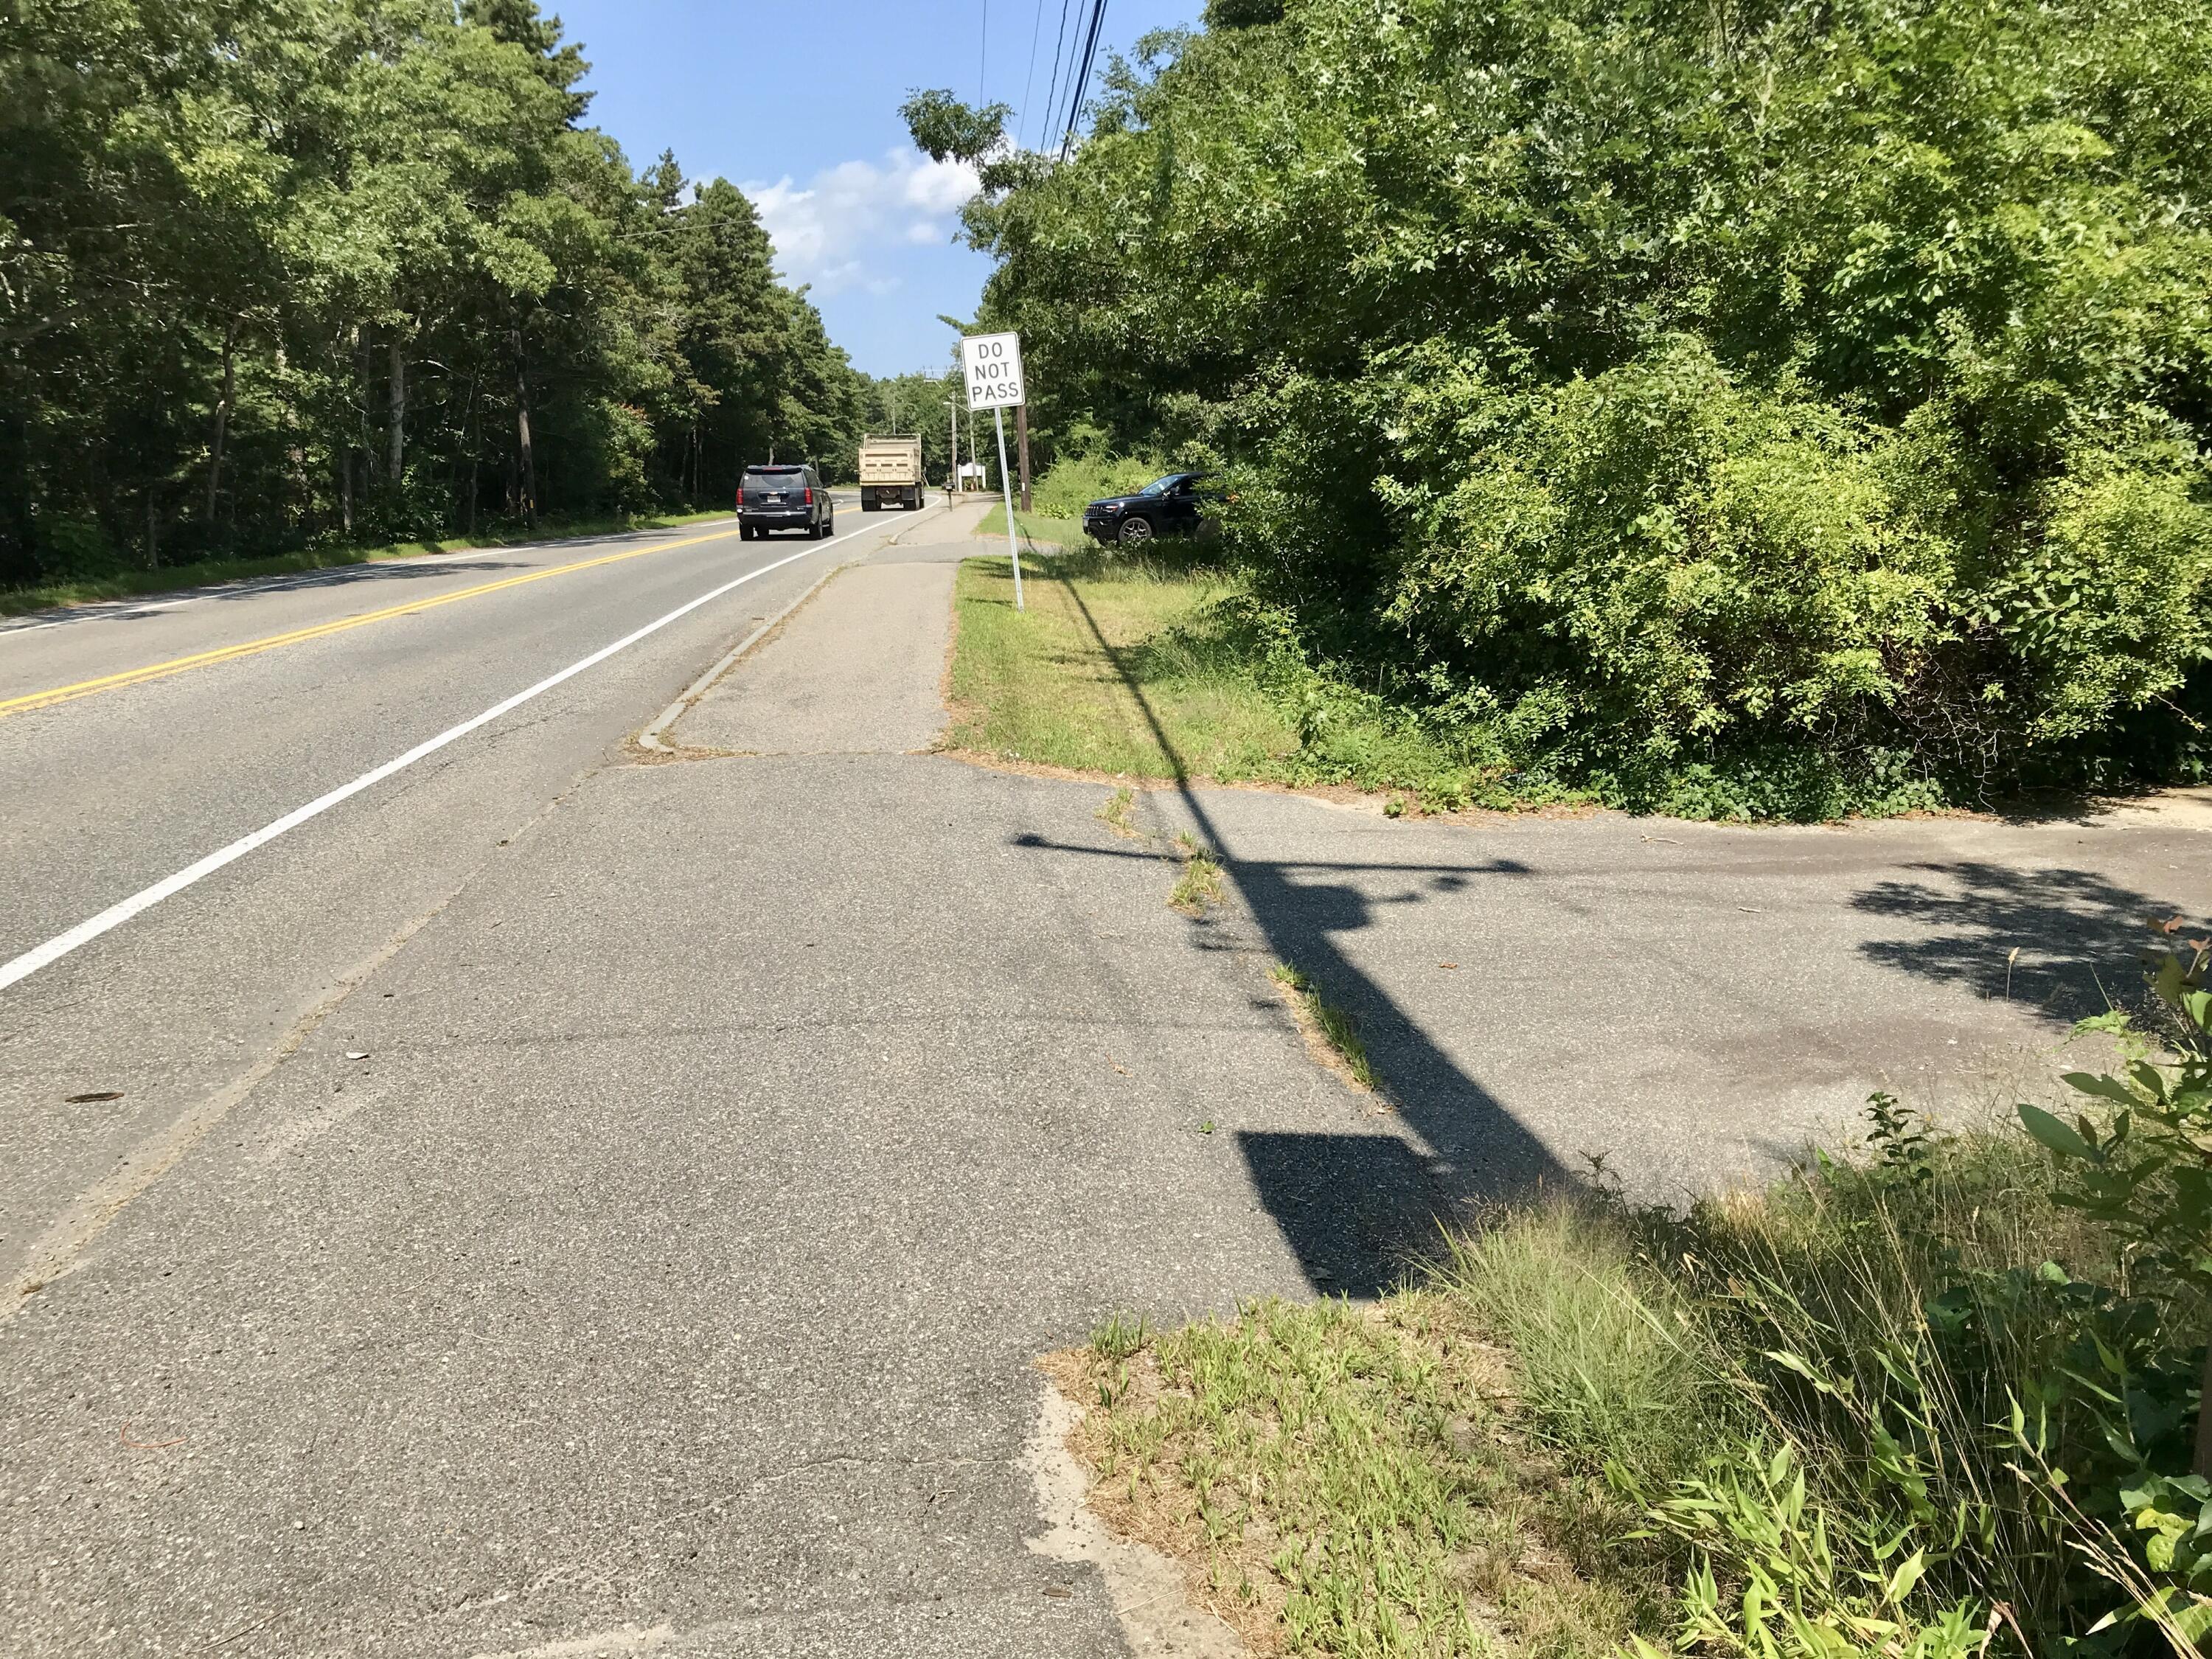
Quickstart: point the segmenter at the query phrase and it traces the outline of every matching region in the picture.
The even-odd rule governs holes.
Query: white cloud
[[[959,209],[979,188],[975,167],[965,162],[937,162],[911,149],[886,152],[880,164],[855,159],[820,172],[802,189],[788,175],[773,184],[749,183],[740,186],[754,203],[775,249],[778,269],[787,282],[811,284],[822,295],[859,288],[881,295],[897,286],[898,278],[876,268],[869,257],[905,245],[947,240],[951,231],[939,221]]]

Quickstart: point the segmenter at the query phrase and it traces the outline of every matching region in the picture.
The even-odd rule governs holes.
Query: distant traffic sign
[[[1026,398],[1018,334],[1012,332],[964,337],[961,344],[969,410],[1000,410],[1025,404]]]

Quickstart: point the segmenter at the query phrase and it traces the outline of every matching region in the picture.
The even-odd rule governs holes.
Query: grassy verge
[[[1283,777],[1299,747],[1297,730],[1251,680],[1194,657],[1164,657],[1159,644],[1211,597],[1229,590],[1222,574],[1141,562],[1115,562],[1060,556],[1037,561],[1029,570],[1026,612],[1014,611],[1010,568],[1003,557],[969,559],[961,568],[957,588],[958,638],[950,681],[956,708],[955,744],[998,757],[1151,780],[1191,774],[1227,778]],[[1135,682],[1123,673],[1122,662],[1137,664]]]
[[[969,560],[957,588],[959,625],[951,684],[960,709],[955,744],[1000,758],[1147,779],[1199,778],[1302,787],[1340,785],[1392,795],[1390,806],[1526,805],[1580,799],[1568,792],[1512,778],[1494,756],[1473,751],[1430,731],[1407,712],[1316,674],[1255,617],[1233,574],[1179,546],[1135,557],[1088,545],[1026,561],[1028,613],[1013,613],[1010,571],[1004,557]]]
[[[1026,513],[1017,510],[1016,521],[1020,532],[1028,542],[1051,544],[1070,550],[1082,550],[1088,544],[1079,518],[1059,518],[1039,513]],[[1002,503],[993,507],[975,532],[980,538],[1004,538],[1006,532],[1006,510]]]
[[[470,537],[343,546],[321,546],[265,556],[207,560],[120,571],[100,577],[0,590],[0,615],[16,615],[56,606],[170,592],[185,587],[362,564],[429,554],[503,547],[528,543],[604,535],[630,530],[672,528],[730,516],[726,508],[691,514],[567,521]]]
[[[1509,1642],[1531,1651],[1599,1652],[1653,1618],[1634,1588],[1577,1574],[1542,1541],[1533,1451],[1510,1401],[1507,1363],[1451,1296],[1419,1291],[1370,1312],[1334,1302],[1306,1308],[1268,1301],[1234,1319],[1158,1334],[1121,1321],[1101,1328],[1088,1348],[1051,1357],[1045,1365],[1066,1394],[1090,1407],[1070,1443],[1093,1476],[1090,1504],[1115,1528],[1184,1561],[1194,1597],[1237,1629],[1255,1655],[1474,1656]]]
[[[1087,1413],[1070,1444],[1093,1476],[1092,1504],[1115,1528],[1179,1556],[1196,1598],[1242,1630],[1255,1652],[1355,1656],[1654,1656],[1666,1652],[1908,1659],[2194,1654],[2212,1628],[2211,1492],[2188,1476],[2204,1299],[2183,1279],[2158,1280],[2133,1248],[2066,1201],[2063,1170],[2026,1134],[2003,1128],[1944,1134],[1878,1095],[1860,1157],[1816,1160],[1785,1182],[1703,1201],[1686,1215],[1632,1206],[1598,1190],[1508,1213],[1379,1305],[1253,1304],[1234,1317],[1159,1334],[1116,1320],[1086,1348],[1049,1357],[1045,1367]]]

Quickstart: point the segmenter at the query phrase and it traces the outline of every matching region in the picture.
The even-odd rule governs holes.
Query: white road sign
[[[1024,405],[1026,398],[1018,334],[1012,332],[964,337],[961,344],[969,410],[1000,410]]]

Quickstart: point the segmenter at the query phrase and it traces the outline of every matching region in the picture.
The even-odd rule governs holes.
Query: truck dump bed
[[[922,444],[919,435],[890,436],[864,436],[860,447],[858,471],[864,511],[873,511],[887,506],[916,510],[922,506],[924,487]]]

